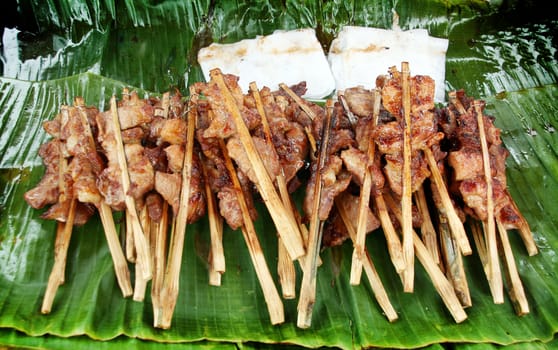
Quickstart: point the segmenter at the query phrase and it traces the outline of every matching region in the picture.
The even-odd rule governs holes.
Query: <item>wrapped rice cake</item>
[[[321,99],[331,94],[335,89],[335,84],[325,53],[315,34],[314,29],[298,29],[300,30],[283,31],[279,30],[270,35],[243,40],[232,44],[213,44],[200,50],[198,54],[198,60],[207,81],[209,80],[209,71],[214,68],[220,68],[223,73],[240,76],[239,85],[246,93],[251,82],[255,82],[260,88],[266,86],[273,90],[278,89],[278,84],[294,85],[305,80],[307,89],[306,93],[303,97],[310,99]]]
[[[337,90],[344,90],[351,87],[360,86],[369,89],[376,87],[376,77],[387,73],[389,67],[399,64],[404,61],[409,62],[412,75],[427,75],[435,79],[435,102],[441,102],[445,101],[445,58],[448,46],[448,40],[429,36],[426,29],[418,29],[403,31],[398,29],[390,30],[364,27],[346,26],[340,32],[337,37],[331,44],[328,58],[335,81]]]

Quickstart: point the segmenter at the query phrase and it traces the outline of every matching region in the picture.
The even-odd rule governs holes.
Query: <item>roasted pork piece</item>
[[[203,163],[206,168],[212,190],[216,194],[221,214],[229,226],[235,229],[242,225],[242,217],[230,176],[224,164],[222,152],[225,151],[234,161],[237,166],[236,175],[240,180],[252,219],[256,219],[257,213],[253,204],[253,193],[258,180],[244,147],[236,132],[236,128],[228,110],[223,103],[223,98],[214,81],[206,83],[195,83],[195,90],[207,99],[198,102],[198,116],[196,136],[203,155]],[[295,179],[299,170],[305,166],[309,145],[303,125],[297,120],[301,118],[298,106],[294,102],[279,91],[272,92],[265,86],[259,91],[271,136],[268,140],[253,95],[249,94],[243,95],[238,86],[236,77],[229,75],[222,75],[231,91],[238,105],[245,124],[251,132],[252,141],[269,176],[273,180],[281,174],[287,182]],[[305,91],[304,83],[294,87],[300,95]],[[223,139],[227,149],[222,150],[219,139]],[[307,125],[311,122],[306,120]]]
[[[468,214],[480,220],[486,220],[487,216],[486,200],[487,186],[484,174],[482,151],[480,145],[480,137],[477,120],[477,111],[473,104],[481,104],[481,110],[484,110],[484,102],[469,97],[462,91],[457,91],[448,108],[448,114],[455,118],[455,125],[446,136],[453,146],[448,153],[448,163],[453,172],[453,187],[458,189],[457,195],[465,204],[464,208]],[[490,166],[492,177],[492,186],[494,206],[494,216],[508,229],[517,229],[521,226],[522,218],[507,189],[507,185],[505,164],[508,152],[503,146],[500,137],[500,131],[494,124],[494,118],[483,114],[485,132],[490,160]]]
[[[413,76],[410,80],[411,110],[411,137],[412,161],[411,166],[412,192],[415,192],[430,175],[429,169],[422,153],[423,149],[431,147],[440,142],[444,134],[438,131],[438,125],[434,108],[434,82],[429,76]],[[382,103],[386,111],[392,116],[393,120],[385,123],[380,123],[374,131],[373,136],[379,151],[384,154],[386,163],[384,169],[388,183],[393,191],[398,195],[402,195],[403,157],[403,133],[404,125],[402,103],[401,73],[393,67],[390,71],[390,77],[386,79],[382,88]]]

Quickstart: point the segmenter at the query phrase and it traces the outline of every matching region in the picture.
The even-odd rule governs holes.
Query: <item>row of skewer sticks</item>
[[[130,181],[123,144],[116,100],[114,96],[110,99],[110,109],[116,141],[123,190],[126,195],[126,255],[130,259],[135,255],[136,275],[135,286],[132,290],[127,260],[122,249],[111,208],[103,201],[97,206],[113,261],[118,282],[124,296],[143,301],[148,281],[152,283],[151,293],[153,305],[155,327],[169,329],[179,293],[179,281],[186,230],[194,145],[194,135],[198,95],[191,88],[187,114],[187,134],[182,173],[179,210],[176,216],[170,218],[166,209],[160,222],[148,224],[145,212],[138,212],[135,201],[129,193]],[[408,63],[402,62],[402,79],[403,107],[405,121],[403,152],[403,193],[400,205],[388,194],[374,194],[374,200],[393,264],[400,276],[405,292],[413,292],[415,254],[456,323],[463,322],[467,317],[464,308],[471,305],[461,254],[468,255],[472,252],[463,224],[455,211],[446,187],[430,149],[424,150],[431,173],[431,179],[440,193],[446,216],[448,230],[442,233],[441,243],[454,252],[451,265],[445,269],[440,265],[437,250],[428,243],[428,236],[437,235],[432,225],[422,226],[422,240],[412,227],[411,158],[410,73]],[[316,299],[316,282],[323,225],[318,216],[321,194],[321,172],[318,170],[314,196],[314,210],[307,229],[297,214],[282,176],[277,177],[275,186],[254,146],[250,133],[242,118],[241,113],[219,70],[215,68],[210,75],[221,91],[226,107],[234,121],[237,132],[258,180],[255,184],[277,228],[279,243],[278,272],[284,298],[295,298],[296,271],[293,261],[298,260],[303,273],[298,304],[297,327],[308,328],[311,324],[312,314]],[[472,233],[495,303],[504,303],[502,275],[498,255],[499,241],[509,286],[508,291],[518,314],[523,315],[530,311],[505,228],[494,218],[491,185],[490,165],[480,106],[477,112],[486,181],[488,186],[487,201],[488,219],[481,225],[472,223]],[[359,285],[363,269],[378,304],[390,322],[396,321],[398,317],[365,246],[366,214],[372,189],[372,175],[366,167],[359,200],[359,213],[356,223],[338,202],[337,208],[346,226],[354,246],[351,267],[350,284]],[[221,146],[226,165],[235,187],[244,222],[241,229],[267,305],[271,324],[284,323],[283,304],[265,260],[234,166],[221,139]],[[55,246],[55,261],[48,283],[42,306],[42,313],[49,313],[58,287],[63,283],[66,258],[74,220],[76,200],[72,200],[67,222],[58,224]],[[206,183],[207,207],[211,239],[209,284],[220,285],[225,266],[222,242],[223,226],[211,189]],[[318,169],[323,169],[326,160],[333,102],[329,99],[326,103],[326,118],[319,150],[308,131],[313,151],[317,152]],[[250,86],[267,138],[271,137],[258,87],[253,82]],[[279,85],[310,118],[314,119],[314,113],[298,96],[285,85]],[[530,255],[538,252],[528,227],[520,232]],[[380,106],[379,91],[375,90],[374,117],[377,123]],[[375,149],[374,140],[369,141],[366,158],[373,161]],[[395,215],[401,226],[401,233],[397,232],[392,223],[389,212]],[[165,93],[162,101],[165,116],[167,114],[169,94]],[[426,203],[423,192],[419,191],[417,203],[419,207]],[[170,243],[165,232],[171,224]]]

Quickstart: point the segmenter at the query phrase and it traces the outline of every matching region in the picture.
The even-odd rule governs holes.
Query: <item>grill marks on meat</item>
[[[487,220],[487,186],[483,168],[483,160],[477,118],[477,112],[474,107],[475,103],[480,103],[484,111],[484,102],[476,101],[465,95],[463,91],[457,91],[456,96],[456,102],[448,107],[448,115],[455,116],[455,128],[451,128],[452,134],[448,135],[455,147],[449,151],[448,162],[453,171],[454,188],[458,189],[458,194],[466,206],[465,209],[469,215],[481,220]],[[488,147],[492,180],[494,209],[494,216],[508,229],[519,228],[521,224],[521,216],[507,190],[507,185],[505,169],[505,162],[509,152],[503,147],[500,137],[500,130],[493,125],[494,118],[482,115]],[[457,103],[461,105],[463,109],[456,107]]]
[[[52,120],[44,123],[43,127],[54,139],[41,146],[39,153],[46,167],[45,173],[39,184],[24,195],[25,200],[34,208],[42,208],[48,204],[53,204],[41,217],[65,222],[72,197],[77,199],[75,224],[82,224],[93,214],[94,208],[104,201],[114,210],[120,211],[126,208],[117,153],[116,139],[110,111],[100,113],[96,108],[84,106],[82,98],[76,98],[76,107],[61,107],[62,112]],[[140,99],[135,92],[129,93],[125,89],[122,100],[118,104],[118,113],[130,182],[129,194],[139,206],[147,205],[151,217],[160,218],[162,214],[162,196],[172,205],[174,212],[178,210],[186,136],[186,122],[181,118],[184,107],[179,93],[172,96],[167,109],[170,119],[161,118],[163,107],[158,99]],[[194,222],[205,214],[205,199],[199,157],[194,155],[190,188],[188,222]]]
[[[220,213],[231,228],[236,229],[243,225],[242,213],[237,198],[237,191],[233,186],[232,181],[224,162],[219,139],[224,140],[227,153],[236,165],[236,175],[239,179],[252,220],[257,217],[253,196],[258,180],[241,141],[236,134],[236,128],[230,112],[225,106],[223,97],[215,82],[211,81],[207,83],[198,83],[194,85],[196,92],[207,98],[198,102],[198,115],[196,137],[203,155],[203,162],[212,190],[217,196]],[[296,102],[279,91],[272,92],[265,86],[259,91],[270,132],[270,139],[266,134],[254,97],[250,94],[243,95],[237,83],[238,78],[230,75],[223,75],[225,83],[231,92],[240,111],[243,119],[251,134],[253,143],[272,182],[281,174],[284,175],[286,181],[292,184],[298,183],[296,176],[299,170],[305,166],[309,148],[309,143],[303,126],[299,121],[302,116]],[[305,90],[305,84],[300,84],[294,88],[303,94]],[[310,126],[310,120],[306,117],[305,123]]]
[[[144,153],[144,147],[139,144],[127,144],[124,148],[128,167],[128,171],[130,178],[130,195],[137,201],[142,201],[145,194],[154,188],[154,170],[148,157]]]
[[[213,80],[207,83],[195,83],[194,88],[197,93],[206,97],[211,107],[213,114],[209,126],[205,129],[204,136],[205,138],[214,137],[227,138],[236,133],[236,129],[234,121],[225,105],[223,97],[217,85]],[[238,77],[228,74],[224,74],[223,78],[228,88],[231,92],[235,100],[240,111],[245,124],[251,130],[261,123],[260,117],[256,110],[247,106],[244,102],[245,98],[238,84]]]
[[[346,190],[351,182],[352,177],[349,171],[343,167],[343,160],[338,154],[341,150],[356,146],[354,134],[340,104],[336,103],[333,108],[332,115],[332,126],[327,146],[324,150],[327,152],[325,164],[322,169],[318,169],[318,159],[313,159],[311,166],[311,174],[307,183],[303,207],[306,217],[311,217],[313,205],[315,189],[317,178],[317,172],[321,172],[321,179],[322,185],[321,196],[319,200],[318,218],[322,221],[327,219],[333,207],[335,199],[339,194]],[[322,135],[316,139],[318,144],[322,143]],[[326,116],[322,114],[313,121],[316,125],[317,119],[324,117]]]
[[[226,145],[229,156],[235,161],[239,168],[249,179],[252,183],[257,183],[257,177],[239,138],[235,137],[231,137],[228,141]],[[271,179],[275,179],[281,172],[280,164],[275,152],[272,144],[268,144],[265,139],[253,136],[252,140],[257,151]]]
[[[118,112],[121,130],[124,130],[139,126],[148,124],[152,121],[154,113],[154,108],[149,100],[139,98],[136,92],[128,93],[125,89],[122,100],[118,104]]]
[[[299,170],[304,167],[309,150],[309,143],[304,128],[303,124],[297,121],[297,116],[294,114],[300,110],[294,101],[285,97],[277,92],[272,93],[269,88],[265,87],[260,90],[260,94],[271,133],[272,142],[279,159],[280,166],[287,182],[291,181],[296,175]]]
[[[434,107],[434,81],[431,77],[418,75],[410,78],[411,114],[411,148],[412,192],[416,191],[430,175],[427,164],[422,153],[423,149],[432,147],[440,142],[445,135],[438,130],[438,122]],[[390,77],[384,80],[384,85],[382,89],[382,102],[384,109],[393,116],[395,120],[380,124],[372,133],[380,152],[385,155],[385,165],[384,170],[390,187],[396,194],[401,195],[402,191],[403,143],[404,122],[402,105],[403,99],[401,81],[403,75],[393,66],[390,70]]]
[[[59,158],[60,160],[63,144],[59,139],[53,139],[40,146],[38,154],[42,159],[46,169],[44,174],[39,183],[35,187],[24,194],[24,198],[30,206],[36,209],[40,209],[49,204],[53,204],[58,201],[59,193]]]
[[[203,101],[199,101],[198,116],[196,135],[199,144],[203,155],[203,159],[202,163],[205,168],[207,176],[206,181],[208,181],[212,192],[216,194],[220,213],[230,227],[235,230],[241,227],[244,223],[241,209],[237,197],[237,190],[234,188],[231,177],[226,167],[220,144],[219,139],[215,137],[205,137],[205,129],[211,122],[209,118],[210,111]],[[257,218],[257,212],[254,206],[251,188],[246,176],[239,170],[237,170],[237,176],[241,184],[251,219],[254,220]]]
[[[43,218],[66,222],[68,217],[71,203],[74,199],[78,201],[75,211],[74,225],[83,225],[94,212],[94,207],[102,199],[95,185],[96,175],[100,173],[105,164],[96,151],[97,147],[91,130],[96,130],[95,123],[92,128],[89,123],[94,123],[93,114],[98,112],[95,108],[83,106],[83,101],[77,97],[75,107],[62,106],[61,111],[53,121],[44,123],[45,130],[55,138],[40,147],[39,153],[46,167],[46,171],[39,184],[24,195],[24,199],[35,208],[41,208],[48,204],[53,204],[40,216]]]
[[[98,138],[106,156],[108,161],[107,167],[101,173],[98,178],[97,185],[107,204],[115,210],[120,211],[125,209],[125,194],[123,190],[121,180],[122,176],[117,154],[117,147],[114,128],[112,122],[110,111],[97,114],[97,124],[99,128],[99,134]],[[149,158],[145,155],[143,146],[139,143],[125,143],[124,147],[130,180],[130,195],[137,200],[142,200],[143,195],[153,188],[154,176],[154,170]],[[132,129],[138,126],[127,122],[126,125],[131,125]],[[118,107],[119,119],[123,118]],[[136,120],[146,120],[147,118],[142,119],[136,118]]]
[[[183,119],[177,117],[171,119],[159,117],[155,117],[152,122],[150,126],[150,138],[157,140],[158,143],[163,143],[165,142],[174,145],[182,145],[186,143],[187,122]]]
[[[326,246],[340,244],[349,236],[333,204],[342,203],[345,211],[358,216],[358,187],[362,186],[365,170],[372,174],[372,195],[390,191],[395,198],[401,197],[403,160],[403,128],[401,74],[393,67],[389,76],[379,77],[378,83],[382,89],[382,104],[378,126],[373,124],[373,92],[359,87],[345,90],[343,95],[355,120],[349,120],[348,113],[339,102],[334,105],[327,160],[321,173],[323,189],[317,217],[327,223],[322,244]],[[85,107],[81,101],[76,107],[68,107],[52,120],[43,123],[43,129],[54,138],[40,147],[39,154],[46,168],[43,177],[36,187],[25,193],[24,198],[32,207],[37,209],[52,205],[41,217],[62,221],[66,220],[70,199],[78,199],[75,224],[83,223],[92,215],[94,206],[103,200],[115,210],[125,209],[113,127],[109,111],[101,113],[93,107]],[[434,155],[441,173],[447,173],[448,187],[462,219],[468,214],[482,221],[486,218],[486,184],[474,103],[479,103],[460,91],[456,93],[458,103],[439,109],[433,105],[434,81],[427,76],[415,76],[410,78],[412,130],[412,190],[416,191],[431,174],[422,149],[429,148]],[[130,194],[141,205],[146,205],[151,218],[156,221],[162,216],[162,200],[168,201],[176,215],[179,204],[187,124],[183,117],[185,106],[179,93],[174,94],[165,108],[158,99],[139,99],[136,93],[125,93],[118,109],[131,184]],[[226,150],[236,165],[236,170],[252,220],[257,218],[254,199],[256,177],[235,130],[235,125],[215,82],[195,83],[195,90],[207,99],[199,99],[189,200],[188,223],[193,222],[205,214],[204,180],[208,182],[217,199],[220,213],[233,230],[243,226],[243,218],[232,181],[224,162],[220,140],[225,140]],[[231,91],[271,179],[282,173],[288,182],[299,185],[298,172],[307,165],[310,152],[309,131],[319,147],[324,125],[325,109],[308,101],[302,101],[315,113],[312,120],[284,90],[271,91],[266,86],[259,91],[271,133],[271,142],[267,139],[253,96],[243,94],[238,86],[238,77],[224,74],[225,83]],[[496,218],[508,229],[520,227],[523,219],[506,188],[505,161],[508,153],[502,146],[499,129],[494,126],[493,117],[483,116],[489,150]],[[310,174],[302,207],[306,217],[311,217],[317,170],[315,155],[311,155]],[[379,223],[368,207],[367,232],[377,228]],[[370,139],[374,140],[377,149],[373,161],[368,161],[366,151]],[[301,97],[306,91],[305,83],[290,88]],[[413,207],[413,226],[420,227],[421,216]],[[441,206],[436,187],[432,186],[432,198],[437,206]],[[204,166],[207,178],[201,174]]]
[[[351,181],[351,174],[343,168],[341,158],[335,155],[330,155],[322,171],[322,190],[318,214],[318,218],[323,221],[327,219],[334,204],[335,197],[347,189]],[[308,217],[312,216],[312,212],[314,197],[314,190],[316,185],[317,163],[314,162],[311,167],[311,175],[307,183],[303,206],[304,213]]]
[[[322,247],[328,247],[340,245],[350,237],[347,227],[340,214],[336,206],[334,207],[331,212],[327,220],[327,224],[324,229]],[[359,197],[351,194],[346,191],[337,196],[336,205],[341,207],[349,218],[354,218],[353,225],[353,230],[357,232],[357,221],[359,209]],[[373,231],[380,227],[380,222],[372,212],[372,211],[369,207],[366,211],[366,224],[365,232],[368,233]]]
[[[201,191],[203,188],[203,177],[201,171],[199,159],[194,153],[193,155],[192,172],[191,176],[188,207],[187,222],[192,223],[198,220],[205,214],[206,209],[205,194]],[[154,189],[172,206],[174,215],[177,215],[180,203],[180,194],[182,183],[182,175],[180,172],[174,173],[167,173],[159,171],[155,173]]]

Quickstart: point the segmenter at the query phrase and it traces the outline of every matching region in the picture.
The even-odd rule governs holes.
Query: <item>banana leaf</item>
[[[65,348],[112,347],[154,348],[165,342],[187,348],[266,348],[279,344],[302,347],[362,348],[366,347],[486,349],[507,345],[513,348],[551,348],[558,328],[558,284],[556,276],[558,241],[558,149],[557,60],[556,55],[558,22],[556,15],[537,2],[501,1],[315,1],[262,1],[237,2],[197,1],[22,0],[13,16],[16,23],[4,30],[2,46],[2,74],[0,86],[0,344],[13,347]],[[141,96],[155,96],[174,88],[186,93],[190,83],[204,79],[196,62],[196,50],[212,42],[230,42],[269,33],[276,29],[314,27],[325,49],[343,25],[363,25],[389,29],[395,11],[402,29],[426,28],[431,35],[450,39],[446,65],[446,90],[460,89],[487,102],[487,113],[494,116],[510,155],[507,162],[508,188],[531,226],[540,254],[529,257],[517,232],[510,232],[511,243],[530,306],[530,314],[518,318],[508,297],[503,305],[494,305],[477,253],[464,259],[473,302],[466,321],[457,325],[443,305],[422,267],[417,264],[415,293],[405,294],[390,262],[381,231],[369,236],[366,244],[400,320],[390,324],[382,314],[367,283],[352,287],[348,281],[352,248],[349,244],[323,251],[318,277],[318,297],[310,330],[296,328],[296,301],[285,300],[286,323],[272,327],[262,294],[241,233],[227,230],[224,237],[227,265],[221,288],[208,286],[207,263],[209,240],[207,220],[188,226],[179,298],[171,330],[154,329],[150,296],[141,304],[121,297],[100,220],[96,217],[84,226],[74,229],[69,250],[65,284],[59,288],[51,314],[40,315],[40,307],[53,260],[55,224],[39,219],[41,211],[32,209],[22,200],[23,193],[36,185],[45,170],[36,151],[48,138],[40,124],[56,115],[61,104],[71,104],[74,96],[83,96],[86,102],[104,111],[112,94],[119,95],[124,86],[139,92]],[[271,270],[275,271],[276,251],[275,229],[263,206],[259,206],[260,216],[255,224]]]

